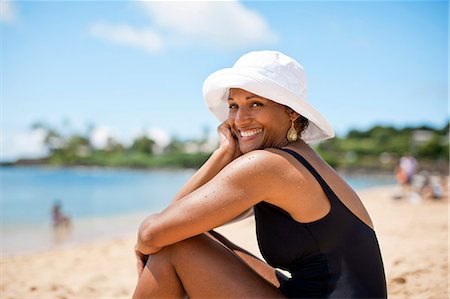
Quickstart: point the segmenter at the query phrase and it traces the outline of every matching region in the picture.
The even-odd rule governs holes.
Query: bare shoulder
[[[276,198],[281,196],[285,193],[287,186],[291,186],[290,182],[294,179],[299,180],[303,176],[299,176],[298,169],[292,166],[292,162],[285,157],[282,151],[275,149],[266,149],[262,150],[255,150],[245,154],[234,160],[223,169],[219,177],[223,178],[233,184],[234,188],[241,188],[248,191],[251,190],[262,193],[257,196],[263,196],[265,201],[270,198]]]
[[[282,151],[275,149],[269,148],[271,149],[254,150],[239,157],[229,164],[230,168],[234,171],[238,173],[242,173],[244,175],[258,171],[260,175],[279,175],[279,171],[286,170],[286,168],[289,164],[288,160],[283,156]]]

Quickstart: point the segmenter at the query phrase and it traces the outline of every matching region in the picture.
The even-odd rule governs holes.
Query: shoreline
[[[72,221],[71,229],[65,232],[57,231],[52,227],[51,220],[47,218],[45,222],[13,223],[7,224],[1,223],[0,237],[2,242],[1,251],[1,258],[5,258],[28,255],[38,253],[44,253],[55,249],[72,248],[79,245],[83,245],[125,237],[125,238],[135,234],[142,220],[151,213],[158,212],[157,211],[135,212],[103,216],[73,218]],[[391,188],[393,185],[381,185],[383,186],[367,187],[357,190],[358,192],[375,188]]]
[[[0,168],[29,168],[52,169],[66,169],[97,170],[118,170],[145,171],[184,171],[182,170],[190,171],[194,171],[199,168],[187,167],[146,167],[124,166],[112,166],[90,165],[85,165],[81,164],[77,165],[54,165],[45,163],[33,164],[26,164],[11,162],[0,162]],[[359,175],[368,176],[372,175],[387,176],[393,176],[394,170],[378,169],[363,167],[356,168],[352,167],[353,168],[336,168],[336,171],[342,174],[347,175]]]
[[[389,298],[448,298],[448,199],[436,201],[427,200],[418,203],[391,199],[396,186],[377,186],[357,191],[372,218],[378,238],[385,267]],[[130,298],[136,283],[135,262],[133,250],[135,239],[135,234],[126,234],[121,237],[85,243],[67,247],[4,258],[0,260],[2,279],[0,283],[0,298],[95,298],[99,297],[122,298]],[[260,257],[255,234],[253,217],[239,222],[222,226],[217,230],[237,244]]]
[[[135,171],[139,172],[156,171],[168,172],[177,171],[185,171],[189,172],[198,170],[196,168],[188,167],[182,168],[184,167],[135,167],[131,166],[127,167],[123,166],[110,166],[88,165],[62,165],[40,164],[18,164],[0,163],[0,169],[5,168],[13,168],[24,169],[28,168],[33,169],[39,169],[62,170],[69,170],[73,169],[73,170],[112,171]]]
[[[128,214],[98,217],[80,218],[72,220],[72,226],[68,231],[55,230],[50,223],[36,225],[30,229],[31,225],[26,225],[22,228],[2,229],[2,258],[19,257],[30,255],[43,253],[54,250],[75,248],[79,246],[94,244],[102,242],[107,242],[114,239],[128,238],[136,232],[141,222],[148,214],[146,213],[130,213]],[[31,239],[36,245],[29,244]]]

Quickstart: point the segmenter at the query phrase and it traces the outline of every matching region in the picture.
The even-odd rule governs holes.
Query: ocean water
[[[63,207],[72,216],[76,218],[86,218],[119,215],[142,211],[153,211],[164,207],[176,193],[180,187],[193,174],[193,170],[164,171],[113,170],[94,168],[65,168],[61,169],[49,168],[0,168],[2,223],[8,225],[12,224],[37,223],[48,220],[52,204],[57,200],[61,202]]]
[[[0,167],[0,214],[2,255],[6,256],[39,250],[44,250],[62,246],[69,246],[77,243],[122,236],[136,231],[139,224],[146,215],[164,209],[184,183],[192,176],[195,170],[158,170],[146,171],[91,168],[37,168],[15,167]],[[71,218],[72,228],[66,236],[56,235],[51,226],[51,210],[55,201],[62,203],[62,211]],[[395,183],[393,178],[366,177],[346,177],[347,182],[356,189]]]

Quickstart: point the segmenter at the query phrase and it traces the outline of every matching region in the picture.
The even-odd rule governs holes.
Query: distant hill
[[[326,161],[336,168],[348,171],[393,171],[400,157],[407,153],[411,153],[419,162],[421,167],[430,171],[448,174],[449,150],[449,122],[443,128],[435,128],[424,126],[397,128],[389,126],[375,126],[366,130],[352,130],[342,137],[338,137],[313,145]],[[54,129],[39,124],[39,128],[45,128],[47,133],[44,142],[49,150],[50,156],[40,159],[22,159],[12,163],[2,163],[3,166],[9,165],[14,166],[22,165],[87,166],[148,168],[198,168],[206,161],[217,145],[204,138],[197,140],[182,141],[174,139],[164,148],[158,148],[155,142],[146,136],[141,136],[135,139],[131,146],[127,147],[114,140],[109,140],[108,144],[105,149],[94,149],[88,137],[78,135],[64,136]]]
[[[350,169],[361,168],[379,170],[390,170],[394,169],[400,157],[407,153],[411,153],[419,162],[421,167],[428,170],[443,173],[448,173],[449,149],[449,123],[442,128],[438,129],[426,126],[406,127],[400,129],[388,126],[375,126],[367,130],[351,130],[345,137],[338,137],[319,144],[317,147],[318,152],[332,165],[339,168]]]

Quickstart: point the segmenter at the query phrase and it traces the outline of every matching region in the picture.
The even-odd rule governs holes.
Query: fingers
[[[236,157],[237,157],[241,155],[239,148],[239,144],[237,134],[230,125],[228,121],[224,121],[218,128],[219,140],[219,147],[225,150],[225,152],[229,153],[231,156],[233,161]]]
[[[231,137],[235,138],[236,136],[233,130],[229,124],[228,121],[224,121],[221,125],[219,125],[218,129],[218,133],[221,134],[221,133],[225,135],[227,137]]]
[[[235,131],[231,126],[228,121],[227,119],[226,121],[224,121],[225,126],[226,126],[231,133],[231,135],[235,138],[237,138],[236,132]]]
[[[232,130],[231,129],[230,124],[229,126],[228,122],[224,121],[226,122],[224,122],[219,125],[217,130],[220,132],[224,132]]]

